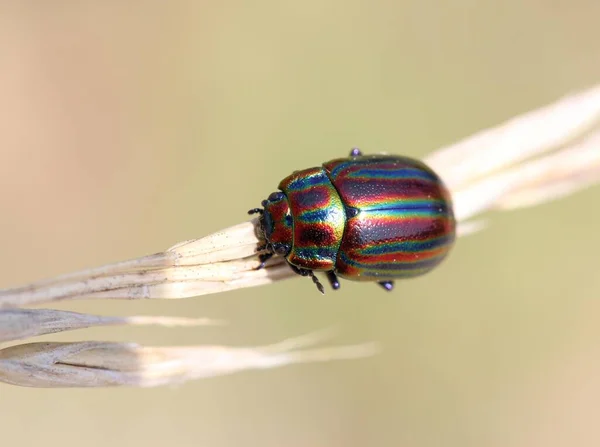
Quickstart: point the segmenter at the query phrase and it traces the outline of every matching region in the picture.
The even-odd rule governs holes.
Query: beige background
[[[181,240],[200,236],[241,221],[290,171],[345,154],[351,146],[417,156],[600,80],[600,3],[593,0],[559,1],[357,1],[328,0],[233,2],[204,1],[0,2],[0,288],[157,251]],[[366,284],[343,283],[343,291],[320,296],[307,279],[178,302],[80,302],[62,308],[109,314],[166,314],[225,318],[231,327],[199,329],[108,329],[51,336],[52,340],[83,339],[135,340],[150,344],[263,344],[340,323],[344,342],[381,341],[385,353],[369,360],[289,367],[201,381],[170,389],[35,390],[0,385],[0,441],[2,445],[87,446],[384,446],[594,446],[600,444],[600,328],[598,324],[600,187],[559,202],[495,217],[492,228],[460,242],[447,263],[433,274],[400,285],[392,296]]]

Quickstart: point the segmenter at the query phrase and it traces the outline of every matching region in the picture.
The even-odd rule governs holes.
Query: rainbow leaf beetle
[[[284,257],[293,271],[300,275],[311,277],[320,292],[324,294],[324,288],[313,272],[325,272],[332,288],[336,291],[340,286],[338,277],[350,280],[376,282],[389,292],[393,289],[394,280],[419,276],[432,270],[446,257],[455,240],[456,225],[450,194],[439,176],[422,162],[408,157],[389,155],[363,155],[358,148],[353,148],[349,157],[334,159],[316,167],[294,172],[279,183],[279,189],[262,202],[262,208],[251,209],[248,214],[260,214],[258,228],[265,242],[258,247],[260,264],[257,269],[263,268],[267,260],[276,254]]]

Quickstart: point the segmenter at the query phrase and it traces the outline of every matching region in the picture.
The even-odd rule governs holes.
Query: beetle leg
[[[392,281],[382,281],[377,283],[387,291],[392,291],[394,287],[394,282]]]
[[[259,270],[265,267],[266,263],[266,261],[270,259],[273,255],[273,253],[265,253],[259,255],[260,264],[259,266],[255,268],[255,270]]]
[[[293,265],[288,263],[291,269],[297,274],[303,276],[307,276],[307,271],[299,268]]]
[[[256,249],[257,252],[262,251],[266,249],[267,249],[267,245],[266,243],[264,244],[258,245]]]
[[[248,211],[248,214],[252,215],[253,214],[263,214],[264,212],[265,211],[261,208],[255,208]]]
[[[355,147],[356,148],[352,148],[350,154],[351,157],[361,156],[362,154],[361,150],[359,148]]]
[[[311,277],[311,278],[313,282],[316,286],[319,291],[323,294],[325,293],[324,290],[323,286],[318,279],[314,274],[313,270],[302,269],[295,266],[291,264],[289,264],[292,270],[296,273],[304,277],[308,276]]]
[[[334,271],[333,270],[331,271],[327,271],[326,274],[331,285],[332,289],[337,290],[340,288],[340,284],[338,279]]]
[[[324,288],[323,286],[318,279],[314,274],[314,272],[310,270],[308,270],[308,276],[310,276],[311,277],[313,282],[321,293],[321,294],[325,294]]]

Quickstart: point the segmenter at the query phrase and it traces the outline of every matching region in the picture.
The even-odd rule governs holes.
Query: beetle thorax
[[[262,201],[264,212],[261,217],[260,222],[261,228],[267,243],[267,247],[273,252],[285,256],[289,253],[292,247],[293,239],[293,220],[291,214],[288,200],[284,193],[280,192],[275,192],[270,195],[267,200]]]

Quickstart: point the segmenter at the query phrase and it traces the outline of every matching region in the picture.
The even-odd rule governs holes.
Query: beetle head
[[[293,240],[293,220],[290,212],[288,200],[283,192],[274,192],[265,200],[261,203],[264,209],[260,217],[260,228],[266,241],[267,250],[280,255],[285,256],[291,251]]]

